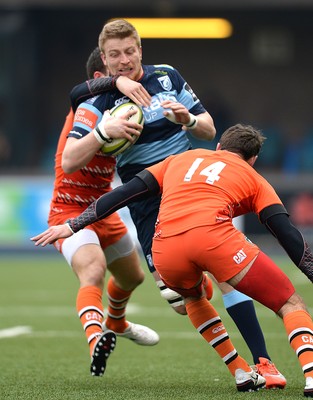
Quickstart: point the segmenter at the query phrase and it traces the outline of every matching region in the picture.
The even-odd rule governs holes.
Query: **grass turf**
[[[178,399],[184,400],[237,399],[249,398],[258,399],[303,399],[304,380],[298,360],[289,346],[282,322],[270,311],[256,303],[257,313],[266,338],[267,346],[272,359],[288,380],[287,388],[282,391],[264,390],[254,393],[238,393],[232,377],[213,349],[196,333],[188,318],[175,314],[160,295],[148,271],[144,283],[133,293],[128,312],[129,320],[149,326],[159,332],[161,340],[156,347],[141,347],[122,338],[118,340],[116,349],[109,358],[105,377],[91,377],[89,370],[89,354],[86,340],[75,310],[75,301],[78,282],[61,256],[35,254],[31,256],[1,257],[0,302],[0,399],[42,400],[91,399],[131,400]],[[251,355],[223,306],[220,292],[215,290],[213,301],[239,353],[252,363]],[[310,282],[285,258],[277,260],[279,264],[290,277],[310,308],[312,304]],[[11,328],[20,329],[20,334],[16,336]]]

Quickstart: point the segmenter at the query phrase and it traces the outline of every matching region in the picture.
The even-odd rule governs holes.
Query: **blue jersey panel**
[[[144,143],[137,145],[137,144],[128,149],[117,157],[117,164],[120,170],[124,166],[130,164],[140,164],[145,165],[149,164],[154,164],[165,158],[170,155],[182,153],[190,148],[190,142],[186,135],[185,131],[179,131],[176,135],[170,136],[167,140],[155,141],[152,143]]]
[[[184,151],[191,147],[189,140],[181,125],[175,124],[166,119],[163,115],[164,110],[160,103],[165,100],[175,101],[181,103],[191,112],[196,115],[206,111],[202,104],[187,83],[175,68],[167,65],[143,65],[144,75],[139,81],[152,96],[151,106],[143,108],[143,112],[145,121],[143,130],[137,142],[117,158],[117,164],[119,171],[127,170],[127,166],[133,165],[134,174],[143,169],[146,165],[150,165],[163,159],[172,154],[176,154]],[[93,98],[81,104],[80,107],[93,107],[94,111],[97,115],[101,115],[105,110],[113,108],[116,105],[130,100],[116,89]],[[73,130],[70,136],[77,132],[84,136],[92,130],[80,123],[75,123]]]

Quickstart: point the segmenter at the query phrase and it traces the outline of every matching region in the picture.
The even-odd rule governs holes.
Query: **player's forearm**
[[[296,227],[292,225],[287,214],[277,214],[270,217],[265,221],[265,225],[270,232],[275,236],[290,258],[299,269],[313,282],[313,255],[311,250],[300,232]]]
[[[116,80],[118,76],[113,77],[109,76],[106,77],[88,80],[80,84],[75,86],[70,93],[70,98],[73,110],[76,111],[77,107],[83,102],[87,99],[107,91],[111,90],[116,87]]]
[[[67,142],[62,155],[62,168],[65,173],[69,174],[74,172],[82,168],[88,164],[95,155],[101,146],[99,142],[96,139],[92,131],[87,135],[83,138],[78,140],[74,138],[68,138]]]
[[[135,201],[142,200],[154,194],[154,191],[149,188],[143,180],[135,176],[132,180],[127,183],[116,188],[110,192],[103,195],[89,206],[85,211],[78,216],[67,221],[73,232],[76,232],[93,223],[107,217],[116,211]]]
[[[196,120],[196,126],[191,126],[189,129],[187,125],[186,126],[187,130],[195,137],[199,139],[204,140],[210,141],[214,139],[216,134],[216,131],[213,120],[209,113],[204,113],[199,115],[195,116]],[[192,120],[190,123],[192,124]]]

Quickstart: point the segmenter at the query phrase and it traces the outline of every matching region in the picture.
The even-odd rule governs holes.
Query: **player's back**
[[[231,220],[242,203],[245,205],[244,213],[257,211],[268,202],[280,202],[276,194],[269,184],[245,161],[237,154],[226,151],[214,151],[202,149],[196,149],[169,158],[162,163],[149,169],[155,176],[162,188],[162,201],[159,216],[163,236],[175,234],[182,232],[197,226],[210,225]]]

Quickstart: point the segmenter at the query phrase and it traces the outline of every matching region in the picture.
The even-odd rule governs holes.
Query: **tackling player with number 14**
[[[129,182],[98,199],[82,214],[63,225],[53,227],[33,238],[36,245],[46,245],[61,237],[68,237],[90,223],[106,217],[118,209],[134,201],[163,193],[152,248],[155,267],[166,284],[184,297],[189,318],[194,326],[206,341],[213,346],[234,377],[239,391],[249,391],[264,386],[265,379],[254,372],[238,354],[232,344],[218,314],[206,297],[202,272],[208,271],[220,282],[226,282],[270,309],[282,318],[290,345],[298,357],[305,379],[304,396],[313,398],[313,323],[305,304],[284,272],[241,232],[234,227],[232,219],[237,216],[253,212],[279,242],[296,266],[313,282],[313,254],[299,230],[291,224],[288,213],[274,189],[253,167],[264,141],[263,135],[255,128],[238,124],[226,130],[222,135],[216,151],[198,149],[172,156],[140,172]],[[175,253],[175,264],[171,259]]]

